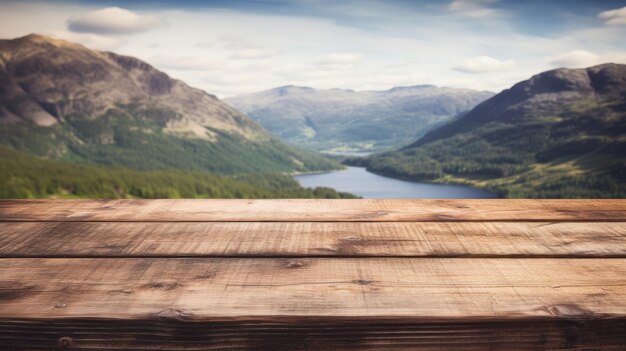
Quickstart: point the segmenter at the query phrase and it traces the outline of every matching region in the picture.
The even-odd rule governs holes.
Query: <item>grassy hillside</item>
[[[50,197],[61,198],[353,198],[351,194],[337,192],[328,188],[305,189],[289,176],[277,174],[253,175],[241,175],[236,179],[201,171],[164,170],[160,171],[137,171],[122,167],[110,167],[76,164],[68,162],[41,158],[0,146],[0,198],[46,198]]]
[[[584,70],[559,70],[542,73],[507,90],[480,105],[461,118],[428,134],[417,142],[401,150],[372,156],[366,159],[352,159],[348,163],[365,166],[375,172],[404,179],[468,184],[495,190],[508,197],[561,198],[626,198],[626,85],[626,65],[603,65]]]
[[[211,171],[223,174],[298,172],[338,169],[339,165],[316,154],[298,150],[283,143],[246,116],[221,101],[216,97],[170,77],[146,63],[135,58],[87,49],[80,45],[39,35],[31,35],[11,40],[0,40],[0,145],[5,145],[43,157],[107,165],[119,165],[139,170],[174,169]]]
[[[173,169],[202,170],[225,174],[234,174],[258,172],[280,173],[284,172],[339,169],[340,165],[335,162],[311,153],[288,146],[272,138],[262,141],[247,140],[238,134],[217,130],[212,130],[215,140],[211,142],[194,138],[184,138],[165,132],[163,124],[156,119],[145,117],[145,111],[134,111],[127,106],[108,111],[104,116],[94,119],[81,116],[68,116],[62,124],[44,127],[27,121],[14,124],[0,124],[0,143],[39,156],[76,162],[91,163],[106,165],[118,165],[139,170]],[[153,110],[150,112],[155,115],[163,111]]]

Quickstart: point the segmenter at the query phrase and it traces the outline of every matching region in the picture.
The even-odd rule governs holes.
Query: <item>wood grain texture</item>
[[[0,221],[189,221],[268,221],[273,222],[296,221],[484,221],[626,221],[626,200],[508,200],[402,200],[377,199],[361,200],[331,200],[308,199],[304,200],[27,200],[0,200]]]
[[[222,349],[295,350],[625,350],[626,337],[626,200],[102,200],[43,200],[21,201],[1,200],[0,205],[0,350],[218,350]]]
[[[626,318],[626,259],[515,259],[359,258],[239,259],[232,258],[166,259],[90,259],[0,259],[0,319],[93,318],[138,320],[149,317],[166,316],[200,321],[208,318],[301,317],[357,317],[410,318],[414,321],[451,320],[589,319]]]
[[[0,345],[9,350],[47,351],[52,350],[213,350],[334,350],[468,350],[472,351],[493,350],[511,351],[520,350],[605,350],[622,351],[626,342],[626,320],[568,320],[502,321],[412,322],[408,320],[369,318],[288,318],[222,319],[197,321],[181,318],[158,317],[133,321],[121,320],[91,319],[21,320],[0,320]]]
[[[210,222],[204,223],[172,222],[5,222],[0,224],[0,257],[321,257],[325,256],[358,257],[379,257],[384,256],[407,257],[626,257],[626,222],[368,222],[286,222],[282,223],[256,222]]]

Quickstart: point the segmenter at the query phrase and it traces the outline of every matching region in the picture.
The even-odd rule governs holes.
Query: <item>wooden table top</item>
[[[207,350],[211,349],[361,350],[365,349],[448,350],[626,349],[626,200],[24,200],[0,200],[0,349],[21,350],[95,349],[100,350]]]

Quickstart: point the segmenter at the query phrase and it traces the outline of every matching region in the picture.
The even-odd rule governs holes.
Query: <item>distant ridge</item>
[[[396,87],[382,91],[357,91],[346,89],[329,89],[323,90],[289,85],[255,93],[229,98],[225,101],[248,115],[274,134],[294,144],[327,151],[373,151],[407,144],[431,129],[448,121],[460,113],[470,109],[494,94],[464,89],[443,88],[430,85],[423,85]]]

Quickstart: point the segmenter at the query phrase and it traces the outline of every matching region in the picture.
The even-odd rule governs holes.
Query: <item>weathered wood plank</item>
[[[353,317],[408,318],[412,321],[516,320],[527,319],[606,319],[626,317],[626,259],[518,259],[354,258],[242,259],[229,258],[163,259],[58,259],[0,259],[0,319],[96,318],[111,319],[179,318],[197,321],[219,318],[291,317]]]
[[[121,320],[93,319],[25,320],[0,320],[0,345],[11,350],[45,351],[52,350],[270,350],[432,350],[501,350],[505,351],[524,350],[623,350],[626,343],[626,319],[604,320],[565,320],[509,321],[413,322],[406,320],[371,318],[301,318],[295,319],[285,318],[227,319],[206,321],[194,321],[189,319],[160,317],[133,321]]]
[[[215,222],[205,223],[173,222],[2,222],[0,226],[0,257],[216,257],[343,256],[470,257],[626,257],[626,222],[389,222],[287,222],[279,223],[247,222]]]
[[[395,200],[381,199],[359,200],[331,200],[308,199],[304,200],[32,200],[0,200],[0,221],[626,221],[626,200],[533,200],[529,199],[475,200]]]
[[[626,342],[626,315],[625,200],[250,200],[12,201],[0,201],[0,258],[0,297],[0,346],[13,350],[94,349],[110,350],[307,349],[355,350],[404,349],[440,350],[444,349],[491,350],[582,349],[622,350]]]

